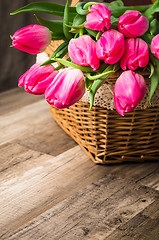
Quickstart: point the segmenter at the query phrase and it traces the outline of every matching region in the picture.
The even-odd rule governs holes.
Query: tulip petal
[[[51,40],[51,34],[48,28],[45,27],[40,25],[29,25],[15,32],[13,36],[13,40],[12,45],[16,48],[22,51],[32,54],[37,54],[44,51],[46,47],[50,44]]]
[[[69,67],[71,68],[66,68],[59,72],[56,76],[53,81],[46,90],[45,93],[45,97],[49,104],[53,105],[58,108],[62,109],[68,107],[78,101],[83,95],[85,91],[84,75],[83,74],[80,69],[76,69]]]
[[[146,90],[146,84],[144,79],[141,75],[134,72],[130,70],[126,71],[124,71],[117,80],[114,87],[114,101],[115,107],[118,113],[123,116],[125,115],[125,112],[129,112],[135,109],[135,108],[143,98],[145,94]]]

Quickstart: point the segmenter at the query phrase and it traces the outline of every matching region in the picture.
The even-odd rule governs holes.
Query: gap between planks
[[[53,158],[51,155],[41,154],[26,148],[24,153],[21,152],[19,156],[17,154],[17,159],[22,159],[16,165],[13,158],[14,164],[9,163],[10,167],[1,172],[0,179],[0,213],[1,211],[0,229],[1,235],[9,233],[45,211],[64,199],[73,194],[94,181],[105,175],[105,168],[101,166],[98,166],[92,163],[80,147],[77,146]],[[27,161],[24,160],[26,157]]]
[[[81,240],[85,239],[98,240],[102,240],[106,239],[120,226],[124,225],[149,206],[155,202],[157,196],[156,192],[146,190],[137,183],[132,182],[127,179],[122,179],[111,174],[108,175],[89,185],[84,189],[53,207],[17,230],[15,232],[8,236],[7,240],[19,240],[42,239],[46,240],[50,239],[57,240],[67,240],[72,239]],[[5,237],[1,239],[6,239]]]

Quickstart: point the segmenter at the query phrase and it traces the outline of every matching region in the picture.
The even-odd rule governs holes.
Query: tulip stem
[[[79,31],[79,36],[83,35],[84,31],[84,29],[82,27]]]
[[[57,71],[64,67],[63,63],[62,65],[61,63],[59,66],[55,68],[55,71]]]
[[[100,74],[98,74],[93,76],[92,77],[90,73],[87,73],[86,76],[89,80],[93,81],[98,79],[102,79],[100,80],[108,78],[110,75],[111,74],[112,74],[119,70],[120,67],[118,63],[113,65],[108,65],[104,71]]]
[[[86,76],[89,80],[93,81],[100,78],[107,77],[107,75],[108,75],[115,72],[114,70],[110,70],[112,71],[108,71],[94,76],[91,76],[90,73],[87,73]]]
[[[63,59],[59,58],[54,58],[51,60],[55,60],[53,61],[58,62],[64,65],[64,66],[71,67],[79,69],[83,72],[85,73],[90,72],[94,72],[92,68],[90,67],[86,67],[78,65]]]
[[[86,3],[83,7],[84,11],[85,10],[89,8],[89,6],[96,4],[100,4],[97,2],[90,2]]]
[[[102,33],[103,32],[99,31],[96,36],[96,41],[99,39],[102,34]]]

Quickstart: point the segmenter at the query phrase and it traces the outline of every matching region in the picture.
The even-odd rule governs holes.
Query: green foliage
[[[65,6],[60,4],[53,3],[47,2],[36,2],[29,4],[21,8],[10,14],[11,15],[13,15],[24,12],[37,12],[46,13],[59,16],[64,16],[64,12]],[[73,20],[76,14],[76,8],[74,7],[69,7],[69,16],[71,20]]]
[[[69,1],[67,0],[64,11],[63,24],[63,32],[67,40],[70,40],[72,38],[72,34],[69,32],[70,28],[66,25],[69,25]]]
[[[36,18],[40,24],[48,28],[49,28],[50,32],[51,30],[52,35],[52,39],[55,40],[61,40],[61,39],[65,40],[66,39],[64,34],[63,31],[63,21],[61,20],[46,20],[36,15],[35,14]]]
[[[154,19],[153,18],[153,16],[154,14],[159,12],[159,0],[157,0],[154,4],[145,11],[144,15],[150,20]]]
[[[105,79],[98,79],[95,81],[94,82],[90,90],[89,96],[90,102],[90,110],[91,110],[93,105],[95,94],[100,87],[105,81]]]
[[[154,62],[155,60],[156,65],[154,69],[151,67],[151,85],[149,97],[149,104],[151,104],[151,100],[154,94],[159,83],[159,61],[158,59],[154,57]]]
[[[150,34],[153,35],[157,35],[159,32],[159,21],[158,23],[157,19],[153,19],[150,23]]]
[[[84,2],[82,2],[78,4],[76,8],[77,13],[81,15],[85,15],[90,11],[87,9],[83,9],[83,8],[86,3]]]
[[[71,67],[79,69],[83,72],[85,73],[89,72],[93,72],[93,71],[91,67],[86,67],[78,65],[63,59],[59,58],[54,58],[53,60],[56,62],[58,62],[62,64],[67,67]]]
[[[92,81],[87,78],[85,80],[85,85],[87,90],[90,91],[93,84],[93,81]]]
[[[67,54],[68,50],[68,42],[66,42],[68,41],[64,42],[57,48],[49,59],[42,64],[40,65],[42,66],[53,63],[54,62],[55,62],[54,58],[56,57],[60,58],[59,57],[61,58]]]
[[[81,27],[82,27],[82,26],[86,20],[86,16],[78,14],[77,14],[74,19],[72,25],[71,32],[72,32]]]
[[[86,74],[86,77],[90,80],[88,81],[95,80],[91,87],[89,96],[90,100],[90,109],[92,108],[94,100],[95,95],[97,91],[100,87],[105,81],[108,77],[109,77],[119,69],[119,65],[118,63],[114,65],[110,65],[104,70],[102,74],[96,75],[92,77],[90,75]]]

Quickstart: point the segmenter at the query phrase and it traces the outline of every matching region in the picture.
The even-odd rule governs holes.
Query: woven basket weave
[[[68,134],[80,145],[92,160],[96,163],[106,164],[107,163],[120,163],[126,161],[130,161],[159,160],[159,107],[152,107],[145,109],[137,109],[132,112],[127,113],[125,117],[120,116],[115,110],[108,110],[107,108],[95,106],[89,111],[89,105],[81,101],[66,109],[57,109],[52,106],[49,108],[53,117],[64,130]],[[49,57],[61,42],[55,41],[45,50]],[[118,75],[115,75],[110,78],[113,85],[116,80]],[[147,84],[149,84],[149,80],[147,76],[143,76],[146,78]],[[73,0],[73,5],[75,4]]]

